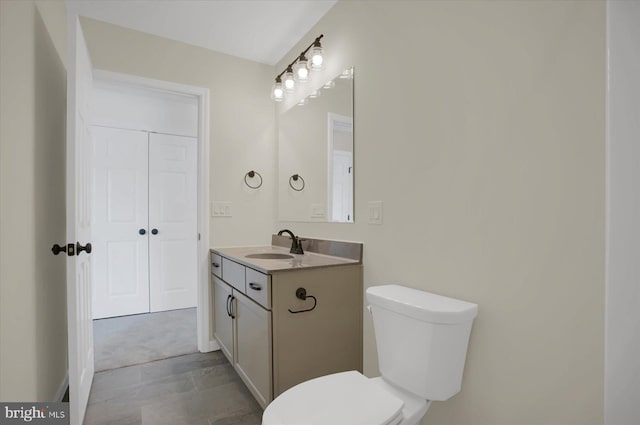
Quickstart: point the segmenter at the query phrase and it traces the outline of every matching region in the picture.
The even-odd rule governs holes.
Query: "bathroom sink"
[[[261,259],[291,259],[295,257],[292,255],[281,253],[257,253],[255,254],[250,254],[245,256],[246,258]]]

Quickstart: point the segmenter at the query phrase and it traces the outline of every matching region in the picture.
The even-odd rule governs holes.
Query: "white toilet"
[[[342,372],[313,379],[294,386],[278,396],[264,411],[261,425],[415,425],[420,423],[432,400],[446,400],[459,392],[461,384],[469,337],[473,321],[477,314],[478,305],[397,285],[386,285],[368,288],[366,294],[374,324],[381,377],[368,378],[356,371]]]

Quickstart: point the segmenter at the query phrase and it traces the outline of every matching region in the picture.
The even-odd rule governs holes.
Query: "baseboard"
[[[66,392],[69,384],[69,380],[68,369],[67,371],[62,382],[58,388],[56,392],[54,397],[54,401],[58,402],[63,401]]]
[[[220,350],[220,347],[217,340],[213,339],[208,341],[205,345],[205,346],[200,349],[201,352],[208,352]]]

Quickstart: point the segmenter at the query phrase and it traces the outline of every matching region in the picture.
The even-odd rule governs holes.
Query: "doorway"
[[[96,370],[104,370],[199,351],[205,352],[218,348],[209,338],[208,239],[208,97],[207,89],[103,71],[95,71],[91,98],[92,118],[94,200],[92,213],[94,248],[93,281],[93,298],[94,338]]]

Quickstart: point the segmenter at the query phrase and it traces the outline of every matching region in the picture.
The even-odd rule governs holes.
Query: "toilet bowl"
[[[477,314],[478,305],[397,285],[370,287],[366,293],[373,318],[381,377],[368,378],[356,371],[341,372],[316,378],[294,386],[281,394],[267,406],[263,414],[262,425],[418,425],[425,414],[432,400],[445,400],[459,392],[472,322]]]

